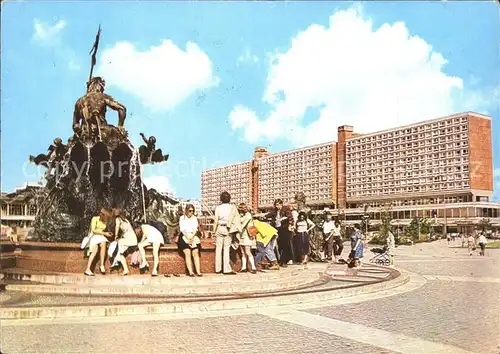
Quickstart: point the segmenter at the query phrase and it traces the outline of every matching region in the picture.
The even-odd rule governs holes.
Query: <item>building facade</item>
[[[489,202],[493,191],[493,165],[491,117],[476,113],[466,112],[373,133],[363,134],[355,133],[353,127],[346,125],[339,127],[337,141],[279,153],[271,153],[261,146],[255,149],[252,161],[205,171],[202,175],[202,198],[203,208],[211,208],[218,203],[219,194],[223,190],[234,191],[240,195],[244,192],[244,201],[250,200],[254,210],[270,208],[275,198],[281,198],[286,203],[293,203],[296,192],[304,192],[310,207],[319,211],[328,206],[337,215],[348,221],[358,220],[368,213],[375,223],[380,219],[380,214],[390,208],[393,218],[404,224],[414,217],[433,217],[436,222],[446,226],[472,222],[476,223],[483,218],[490,218],[492,222],[500,224],[500,204]],[[240,166],[244,166],[244,173],[233,175]],[[231,185],[231,181],[238,181],[238,189]]]
[[[26,186],[14,189],[16,190],[11,193],[1,193],[0,200],[0,208],[1,212],[0,216],[2,225],[9,226],[16,226],[24,228],[28,228],[32,226],[38,211],[38,206],[36,202],[36,194],[42,187],[38,185],[27,184]]]
[[[474,113],[460,114],[385,131],[348,138],[346,142],[346,201],[349,207],[355,207],[361,204],[377,204],[389,202],[399,205],[408,201],[412,204],[438,204],[442,202],[455,202],[488,201],[493,192],[493,176],[491,130],[491,118]]]
[[[253,191],[257,193],[256,204],[254,198],[253,208],[271,208],[278,195],[286,203],[293,203],[296,192],[304,192],[310,204],[329,206],[335,198],[337,192],[335,175],[336,165],[336,143],[327,143],[274,154],[266,154],[255,158],[253,178],[255,183],[258,187]]]
[[[248,161],[240,163],[217,168],[214,168],[202,171],[201,182],[201,201],[203,210],[210,213],[214,211],[215,207],[220,204],[220,194],[224,191],[230,192],[231,197],[231,201],[236,204],[244,202],[251,205],[252,197],[252,162]]]

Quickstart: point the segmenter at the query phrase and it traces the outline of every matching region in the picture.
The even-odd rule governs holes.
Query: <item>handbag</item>
[[[89,230],[88,234],[87,236],[83,238],[80,248],[83,250],[88,247],[89,247],[91,238],[92,238],[93,234],[92,230]]]
[[[248,226],[247,229],[247,231],[249,235],[252,239],[256,237],[258,233],[258,229],[254,226]]]
[[[253,217],[248,221],[243,229],[246,229],[248,234],[251,239],[253,239],[257,236],[258,232],[258,230],[255,226],[255,225],[251,225],[252,226],[248,225],[252,222],[252,224],[253,224]]]

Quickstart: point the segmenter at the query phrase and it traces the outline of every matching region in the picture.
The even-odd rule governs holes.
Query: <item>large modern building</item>
[[[493,191],[493,167],[491,117],[476,113],[467,112],[368,134],[355,133],[352,126],[339,126],[337,141],[280,153],[270,153],[263,147],[256,148],[252,160],[243,163],[202,171],[202,202],[204,209],[212,209],[217,205],[220,192],[226,190],[232,194],[234,202],[248,202],[255,209],[268,209],[276,198],[281,198],[287,203],[293,203],[296,192],[303,192],[307,198],[307,204],[314,209],[328,207],[347,220],[357,220],[368,212],[373,221],[379,220],[382,212],[390,209],[394,218],[404,224],[415,216],[434,217],[444,225],[477,222],[482,218],[489,218],[500,224],[500,204],[489,202]]]
[[[227,190],[231,195],[233,203],[250,203],[252,200],[252,164],[250,161],[236,164],[202,171],[201,183],[202,187],[202,206],[205,211],[213,211],[220,202],[220,193]]]

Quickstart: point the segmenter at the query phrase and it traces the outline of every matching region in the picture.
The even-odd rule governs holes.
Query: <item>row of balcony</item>
[[[412,186],[390,189],[392,188],[385,189],[375,188],[357,191],[348,191],[346,196],[354,198],[365,196],[387,195],[405,193],[419,192],[423,192],[441,190],[458,190],[470,188],[469,181],[463,181],[465,182],[457,183],[435,184],[431,186],[428,185],[424,186]]]
[[[463,132],[459,133],[455,132],[454,134],[444,135],[436,137],[427,137],[409,142],[396,139],[393,141],[385,143],[370,144],[352,147],[348,147],[346,150],[348,154],[357,153],[370,155],[370,154],[387,152],[400,151],[407,149],[430,146],[437,146],[440,148],[445,147],[450,145],[454,146],[466,144],[469,136],[467,132]]]
[[[404,136],[413,136],[418,135],[414,133],[417,133],[433,131],[447,127],[460,125],[461,127],[465,126],[463,124],[468,122],[468,117],[462,117],[458,118],[449,119],[444,121],[432,123],[425,123],[416,126],[405,128],[400,129],[379,134],[373,135],[366,137],[361,136],[361,137],[352,138],[346,142],[348,146],[352,146],[362,144],[368,142],[378,141],[382,141],[387,139],[391,139],[395,137]]]

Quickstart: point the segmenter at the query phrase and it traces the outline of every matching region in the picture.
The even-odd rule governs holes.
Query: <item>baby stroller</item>
[[[376,255],[370,259],[369,262],[372,263],[389,266],[390,265],[390,261],[389,256],[387,252],[387,247],[385,246],[382,248],[372,248],[370,251]]]

